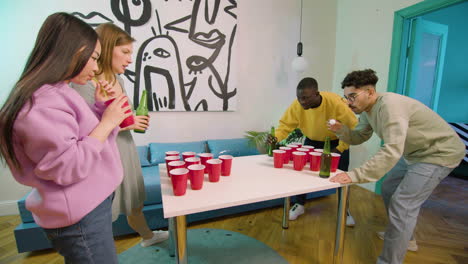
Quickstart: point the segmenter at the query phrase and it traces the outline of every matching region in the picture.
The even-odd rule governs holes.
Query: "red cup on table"
[[[307,163],[309,160],[309,158],[307,154],[309,151],[310,153],[309,149],[305,148],[297,148],[296,151],[298,151],[306,153],[305,159],[305,163]]]
[[[314,149],[314,153],[315,152],[323,153],[323,149]]]
[[[330,171],[332,172],[336,172],[336,171],[338,167],[341,155],[337,153],[331,153],[332,157]]]
[[[286,155],[286,151],[284,150],[273,150],[274,168],[283,168],[284,160]]]
[[[288,164],[291,159],[292,153],[292,148],[288,147],[281,147],[278,149],[283,150],[286,152],[284,158],[284,163],[282,164]]]
[[[231,155],[220,155],[218,158],[222,161],[221,166],[221,176],[230,176],[232,166],[233,156]]]
[[[313,171],[319,171],[320,169],[321,157],[322,153],[318,152],[311,152],[309,153],[310,159],[310,170]]]
[[[176,161],[180,160],[179,159],[179,156],[167,156],[165,157],[166,167],[168,172],[170,171],[168,163],[169,165],[169,162]],[[169,173],[168,175],[170,176]]]
[[[286,147],[290,147],[291,148],[291,152],[290,159],[292,162],[293,158],[292,152],[295,152],[297,148],[298,148],[300,147],[294,144],[289,144],[287,145],[286,146]]]
[[[184,160],[191,157],[195,157],[196,153],[194,152],[183,152],[182,154],[183,160]]]
[[[120,128],[124,128],[131,125],[135,123],[133,115],[130,115],[122,121],[119,125]],[[116,99],[114,98],[109,100],[108,100],[103,103],[107,106],[108,106]],[[129,106],[128,100],[123,104],[122,108]],[[132,111],[131,110],[128,110],[124,113],[128,113]]]
[[[198,190],[202,189],[203,185],[204,177],[204,172],[205,166],[200,164],[196,164],[188,166],[190,183],[192,191],[193,190]]]
[[[303,144],[300,142],[293,142],[292,144],[299,146],[297,147],[300,148],[301,148]]]
[[[218,182],[220,177],[221,171],[221,164],[223,161],[219,159],[210,159],[206,161],[209,179],[210,182]],[[205,171],[206,173],[206,168]]]
[[[306,153],[304,152],[296,151],[292,153],[293,155],[293,164],[294,170],[300,171],[304,168],[305,164],[305,159]]]
[[[166,157],[169,156],[175,156],[179,157],[180,155],[181,154],[177,151],[168,151],[166,152],[165,153]]]
[[[300,148],[305,148],[310,150],[307,152],[313,152],[315,148],[312,146],[308,145],[304,145]]]
[[[200,164],[200,158],[196,157],[188,157],[190,158],[186,158],[184,161],[186,162],[186,167],[190,166],[191,165],[195,165]]]
[[[168,170],[169,172],[173,170],[174,169],[181,168],[185,168],[185,162],[183,161],[178,160],[176,161],[172,161],[168,163]],[[170,173],[168,174],[171,176],[173,176]]]
[[[211,153],[199,153],[198,155],[200,158],[201,164],[206,166],[204,173],[208,173],[208,167],[206,162],[208,161],[206,160],[209,160],[213,158],[213,154]]]
[[[177,169],[173,169],[170,171],[172,182],[173,192],[175,196],[180,196],[185,195],[187,187],[187,185],[189,170],[185,168],[175,168]]]

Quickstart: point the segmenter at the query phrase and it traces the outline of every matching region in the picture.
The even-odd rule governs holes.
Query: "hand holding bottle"
[[[150,116],[134,116],[134,120],[135,122],[134,124],[127,127],[120,129],[123,130],[140,130],[145,131],[149,126]]]

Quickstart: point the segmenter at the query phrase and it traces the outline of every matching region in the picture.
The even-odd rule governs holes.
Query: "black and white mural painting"
[[[127,92],[137,108],[141,93],[145,88],[149,96],[148,107],[150,111],[235,111],[237,103],[237,89],[235,45],[236,41],[237,19],[237,0],[109,0],[107,7],[100,10],[93,10],[92,5],[88,12],[78,11],[72,13],[94,27],[102,23],[114,23],[128,32],[136,39],[134,46],[134,61],[124,73],[125,84]]]

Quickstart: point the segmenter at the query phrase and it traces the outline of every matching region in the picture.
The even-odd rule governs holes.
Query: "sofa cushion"
[[[150,162],[149,161],[148,150],[148,146],[137,146],[137,150],[139,157],[140,163],[142,167],[151,166]]]
[[[194,142],[190,142],[170,143],[149,143],[150,155],[150,164],[154,165],[165,162],[164,157],[165,159],[165,152],[170,151],[179,151],[180,153],[188,151],[192,151],[197,153],[201,153],[206,152],[206,141],[198,141]]]
[[[159,170],[159,166],[156,165],[154,166],[143,167],[142,170],[144,181],[146,195],[146,199],[144,203],[144,205],[149,205],[162,203],[161,189],[160,184]]]
[[[235,139],[230,139],[208,140],[207,142],[209,151],[213,154],[215,158],[221,155],[231,155],[236,157],[241,156],[256,155],[260,154],[258,150],[250,145],[248,139],[244,138],[237,138]]]

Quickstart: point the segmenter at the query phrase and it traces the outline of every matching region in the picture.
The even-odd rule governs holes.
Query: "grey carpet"
[[[191,264],[217,264],[221,263],[226,264],[249,264],[253,263],[258,264],[278,264],[287,263],[287,261],[275,251],[263,243],[253,238],[236,232],[218,229],[191,229],[187,231],[187,246],[188,262]],[[144,264],[149,263],[153,264],[157,263],[166,264],[175,263],[175,257],[169,257],[169,240],[146,248],[142,247],[138,244],[131,248],[119,254],[119,263],[124,264],[135,264],[133,263]]]

